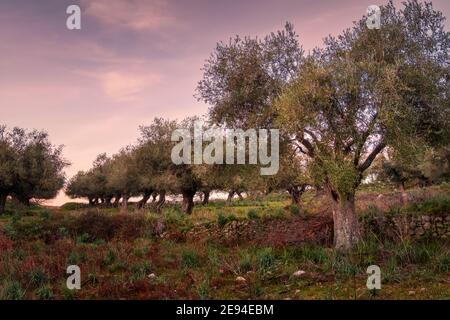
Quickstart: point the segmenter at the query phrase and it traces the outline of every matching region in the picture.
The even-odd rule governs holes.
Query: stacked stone
[[[450,215],[445,215],[434,216],[430,215],[412,216],[409,224],[409,236],[415,238],[419,238],[425,235],[430,235],[434,237],[446,238],[450,238]]]

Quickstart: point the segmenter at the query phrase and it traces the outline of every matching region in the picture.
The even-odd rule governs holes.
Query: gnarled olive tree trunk
[[[130,197],[128,195],[124,195],[122,199],[121,211],[125,213],[129,212],[128,211],[128,201]]]
[[[231,192],[230,190],[228,194],[227,201],[225,202],[230,203],[231,203],[232,200],[235,193],[234,189],[233,191],[232,189]]]
[[[293,205],[300,206],[300,200],[302,195],[305,191],[306,190],[306,186],[296,186],[288,189],[288,191],[291,197],[291,204]]]
[[[334,204],[333,212],[334,230],[334,245],[336,249],[349,250],[362,239],[362,232],[361,227],[355,208],[355,193],[346,194],[337,196],[333,191],[331,196]]]
[[[16,203],[26,206],[30,206],[30,200],[32,200],[28,197],[23,195],[14,195],[14,201],[16,201]]]
[[[146,191],[145,193],[144,191],[143,197],[137,204],[137,208],[140,209],[144,207],[149,199],[150,199],[152,192],[150,191]]]
[[[119,206],[120,200],[122,196],[120,194],[116,194],[115,197],[113,204],[113,207],[118,208]]]
[[[162,208],[165,202],[166,191],[164,190],[163,190],[159,192],[159,198],[157,203],[156,204],[156,211],[157,213],[161,213]]]
[[[182,192],[183,199],[182,202],[182,211],[187,214],[191,214],[193,210],[194,204],[194,197],[196,193],[196,191],[192,190],[186,190]]]
[[[202,205],[207,205],[209,202],[210,195],[210,191],[203,191],[203,196]]]
[[[105,203],[107,207],[110,207],[112,203],[112,196],[109,195],[105,197]]]

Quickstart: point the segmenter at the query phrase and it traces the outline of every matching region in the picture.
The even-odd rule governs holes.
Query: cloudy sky
[[[368,5],[386,3],[369,0],[350,0],[346,1],[322,0],[144,0],[0,0],[0,124],[47,130],[54,144],[65,144],[65,157],[73,164],[66,170],[68,178],[79,170],[87,170],[98,153],[114,153],[124,146],[137,140],[138,126],[149,123],[154,117],[182,118],[187,115],[204,114],[208,107],[193,97],[196,84],[201,78],[201,67],[218,41],[226,41],[233,35],[263,36],[268,33],[282,28],[286,20],[293,23],[306,51],[320,45],[323,38],[329,34],[337,34],[364,14]],[[66,29],[66,9],[71,3],[81,6],[82,30],[72,31]],[[450,17],[450,0],[440,0],[432,2],[445,16]],[[61,195],[52,203],[59,204],[67,200]]]

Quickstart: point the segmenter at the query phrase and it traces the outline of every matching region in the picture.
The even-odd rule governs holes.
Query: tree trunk
[[[233,197],[235,192],[233,190],[229,192],[228,195],[227,199],[227,203],[231,203]]]
[[[291,204],[294,205],[299,206],[300,204],[300,195],[299,191],[295,188],[291,188],[289,191],[291,198]]]
[[[165,200],[166,190],[165,192],[164,190],[159,192],[159,198],[157,203],[156,204],[156,211],[157,213],[161,213],[162,208],[165,202]]]
[[[111,196],[107,196],[105,199],[106,206],[109,207],[110,207],[112,203],[110,202],[112,202],[112,198]]]
[[[17,204],[18,203],[22,205],[27,206],[27,207],[30,206],[30,198],[29,198],[25,196],[20,195],[16,195],[13,197]]]
[[[154,203],[155,202],[158,195],[158,193],[157,192],[153,192],[152,195],[152,203]]]
[[[7,199],[7,193],[1,193],[0,196],[0,215],[1,215],[5,212],[5,208]]]
[[[117,207],[118,209],[120,201],[121,197],[121,195],[115,195],[115,197],[113,205],[116,209]]]
[[[289,195],[290,193],[292,205],[296,205],[296,206],[300,207],[300,203],[301,197],[304,192],[306,188],[305,186],[295,186],[297,187],[292,187],[288,189]]]
[[[196,192],[191,190],[187,191],[184,191],[182,194],[183,198],[182,205],[182,211],[187,214],[191,214],[193,210],[194,204],[194,199],[193,201]]]
[[[242,196],[241,192],[237,192],[237,194],[239,198],[239,200],[244,200],[243,196]]]
[[[147,202],[150,198],[151,196],[151,192],[144,192],[143,197],[138,203],[137,206],[138,210],[139,209],[143,208]]]
[[[204,190],[203,195],[202,205],[207,205],[209,202],[210,195],[210,191],[205,191]]]
[[[129,197],[124,195],[122,199],[122,204],[121,211],[125,213],[128,212],[128,201]]]
[[[351,194],[348,194],[342,197],[338,197],[338,200],[334,195],[333,199],[335,204],[333,211],[334,231],[334,245],[336,249],[346,250],[351,249],[354,245],[360,241],[362,236],[360,224],[355,209],[355,193]]]
[[[407,194],[404,182],[402,182],[399,187],[401,194],[401,203],[404,207],[409,201],[408,192]]]

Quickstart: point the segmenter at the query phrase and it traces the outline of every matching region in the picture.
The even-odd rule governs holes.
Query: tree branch
[[[368,156],[364,162],[359,166],[358,165],[358,169],[360,173],[364,172],[367,168],[369,168],[372,163],[377,155],[383,150],[386,145],[387,144],[383,141],[381,141],[372,151]]]
[[[363,133],[359,142],[356,148],[354,156],[354,163],[356,166],[359,162],[359,158],[363,149],[364,145],[366,141],[369,137],[373,130],[375,126],[378,115],[378,111],[373,117],[368,125],[367,130]]]

